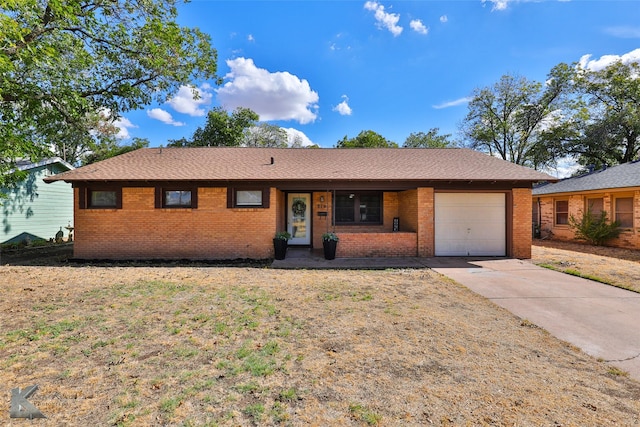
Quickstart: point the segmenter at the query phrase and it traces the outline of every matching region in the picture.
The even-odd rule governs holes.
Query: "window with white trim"
[[[619,197],[615,199],[615,213],[614,215],[615,221],[619,222],[621,228],[633,228],[633,197]]]
[[[555,225],[568,225],[569,213],[569,200],[555,200],[555,206],[554,204],[555,211],[554,213]]]

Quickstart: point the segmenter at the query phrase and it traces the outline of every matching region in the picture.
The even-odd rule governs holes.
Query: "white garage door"
[[[506,218],[505,193],[435,193],[435,256],[506,256]]]

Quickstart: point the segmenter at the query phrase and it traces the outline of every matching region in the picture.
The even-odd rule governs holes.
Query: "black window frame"
[[[99,185],[95,186],[79,187],[79,209],[104,210],[122,209],[122,187],[114,186],[102,186]],[[113,192],[115,195],[115,203],[112,205],[93,205],[92,202],[93,197],[92,196],[94,192]]]
[[[159,186],[155,187],[155,207],[159,209],[197,209],[198,203],[198,188],[194,186],[180,186],[173,185],[169,186]],[[175,205],[166,203],[166,192],[191,192],[191,199],[189,205],[183,204]]]
[[[361,225],[365,226],[376,225],[383,225],[384,221],[384,216],[383,212],[384,204],[384,193],[381,191],[375,191],[368,190],[364,191],[336,191],[335,194],[336,199],[334,208],[333,223],[335,225]],[[378,197],[379,201],[379,217],[374,221],[362,220],[361,204],[361,199],[364,197],[370,197],[372,196]],[[340,215],[336,213],[339,208],[338,206],[338,198],[345,197],[350,200],[353,200],[352,213],[352,221],[339,220]]]
[[[228,187],[227,192],[227,208],[242,209],[266,209],[270,207],[270,187]],[[246,205],[237,203],[237,195],[238,191],[260,191],[262,194],[262,201],[261,205]]]

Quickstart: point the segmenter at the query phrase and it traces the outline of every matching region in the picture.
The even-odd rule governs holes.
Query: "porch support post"
[[[435,221],[434,214],[434,189],[430,187],[419,187],[417,190],[418,222],[417,233],[417,256],[422,257],[430,257],[434,256],[434,225]]]

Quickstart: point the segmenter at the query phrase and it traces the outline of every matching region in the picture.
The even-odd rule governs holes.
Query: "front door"
[[[289,193],[287,197],[287,230],[291,235],[290,245],[311,245],[311,193]]]

